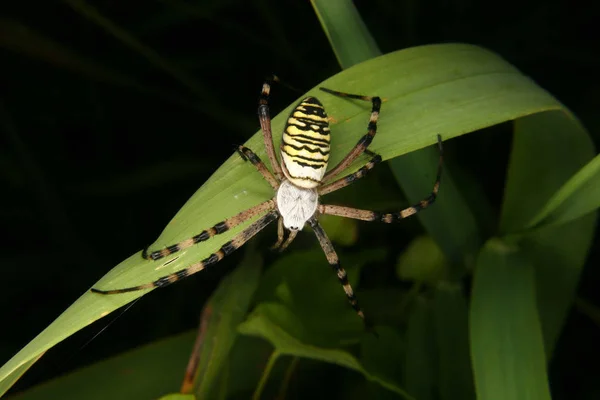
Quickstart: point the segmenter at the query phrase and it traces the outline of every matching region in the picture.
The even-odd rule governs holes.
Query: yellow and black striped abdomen
[[[294,185],[304,188],[313,188],[319,185],[326,171],[330,152],[330,132],[328,118],[323,106],[316,97],[308,97],[303,100],[295,107],[287,121],[283,134],[281,149],[282,162],[285,175]]]

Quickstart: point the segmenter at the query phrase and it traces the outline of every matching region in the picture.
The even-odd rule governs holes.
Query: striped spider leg
[[[318,208],[320,214],[324,214],[333,215],[365,221],[378,221],[386,223],[392,223],[409,217],[419,212],[428,207],[435,202],[439,191],[443,164],[443,149],[441,136],[437,134],[439,154],[439,158],[436,179],[433,186],[432,192],[426,197],[417,203],[400,211],[391,213],[384,213],[373,211],[341,206],[320,204]],[[348,185],[365,175],[368,170],[372,169],[377,162],[376,157],[356,172],[323,187],[323,189],[336,186],[335,190]],[[334,190],[324,190],[327,194]]]

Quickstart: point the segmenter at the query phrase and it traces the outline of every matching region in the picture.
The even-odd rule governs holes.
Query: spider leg
[[[249,219],[266,211],[270,211],[276,208],[275,201],[271,199],[241,212],[236,215],[216,224],[212,227],[192,237],[175,244],[166,247],[161,250],[152,251],[148,254],[148,247],[142,251],[142,258],[149,260],[157,260],[179,251],[190,247],[200,242],[205,241],[214,236],[225,232]]]
[[[351,305],[358,315],[364,320],[365,318],[364,314],[358,303],[351,286],[348,281],[346,271],[341,267],[338,256],[330,240],[321,226],[315,217],[313,217],[308,221],[311,226],[323,250],[330,265],[333,267]]]
[[[237,235],[230,241],[221,246],[219,250],[203,260],[190,265],[186,268],[160,278],[152,282],[127,288],[108,290],[91,289],[91,292],[106,295],[123,293],[158,287],[163,287],[173,283],[202,270],[208,266],[216,263],[220,261],[226,256],[230,254],[244,244],[279,216],[277,210],[272,210]]]
[[[271,78],[266,80],[263,84],[262,90],[259,99],[258,114],[261,127],[265,146],[270,163],[275,175],[280,182],[283,178],[283,172],[277,158],[274,146],[272,134],[270,113],[268,103],[272,82],[278,82],[278,78],[274,76]]]
[[[357,219],[364,221],[381,221],[389,224],[411,216],[428,207],[434,203],[440,189],[440,184],[442,177],[442,168],[444,161],[444,152],[442,146],[442,137],[438,134],[438,146],[440,153],[438,164],[437,174],[433,185],[433,189],[429,195],[419,202],[409,207],[394,213],[383,213],[367,210],[362,210],[357,208],[338,206],[323,204],[319,204],[319,212],[322,214],[336,215],[342,217]],[[324,188],[338,183],[334,182]],[[359,169],[356,173],[360,173]],[[330,189],[327,193],[331,192]]]
[[[386,223],[391,223],[409,217],[430,206],[436,200],[440,186],[443,163],[443,149],[441,136],[437,134],[439,153],[439,158],[436,179],[431,193],[419,202],[398,212],[392,213],[384,213],[347,207],[331,205],[318,205],[318,211],[322,214],[335,215],[355,219],[367,221],[380,221]],[[331,192],[333,190],[328,190],[327,193]],[[334,182],[331,185],[338,183]],[[327,188],[329,184],[324,187]]]
[[[376,164],[380,163],[382,160],[381,156],[366,149],[364,152],[370,156],[372,156],[371,160],[357,171],[344,177],[325,185],[321,186],[318,190],[319,195],[324,195],[338,190],[351,184],[355,181],[365,176],[370,170],[374,168]]]
[[[296,231],[290,230],[287,240],[281,245],[278,249],[279,252],[283,252],[292,242],[296,237],[298,232],[299,231]]]
[[[274,190],[277,190],[279,186],[278,182],[271,172],[270,172],[262,161],[253,151],[248,148],[244,146],[239,146],[237,151],[241,158],[245,161],[250,161],[267,182],[271,185]]]
[[[321,87],[320,90],[340,97],[344,97],[372,102],[372,108],[367,133],[358,142],[355,146],[334,168],[327,172],[323,178],[323,183],[337,175],[343,170],[347,168],[353,161],[365,151],[372,141],[377,131],[377,123],[381,106],[381,101],[380,97],[374,96],[365,96],[340,92]]]
[[[278,249],[281,245],[283,243],[285,230],[284,231],[283,218],[279,216],[278,223],[278,238],[275,244],[272,245],[270,249],[274,250]]]
[[[276,243],[269,249],[273,250],[277,250],[279,252],[283,252],[291,243],[296,237],[298,232],[290,230],[287,240],[286,239],[284,243],[285,231],[283,223],[283,219],[284,218],[280,217],[278,223],[278,239]]]

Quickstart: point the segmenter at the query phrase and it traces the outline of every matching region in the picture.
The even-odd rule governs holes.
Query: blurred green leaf
[[[462,285],[454,282],[443,281],[436,284],[433,302],[436,342],[439,359],[438,363],[439,399],[444,400],[452,400],[456,399],[467,400],[475,398],[469,343],[469,309]]]
[[[181,394],[177,393],[175,394],[171,394],[164,396],[163,396],[158,400],[194,400],[197,398],[193,395],[189,394]]]
[[[507,181],[499,230],[503,233],[519,232],[532,223],[533,216],[540,214],[546,204],[573,175],[587,164],[594,156],[593,143],[585,130],[566,108],[563,113],[548,112],[526,116],[515,122],[515,132],[507,176]]]
[[[252,250],[248,255],[234,271],[223,280],[204,308],[202,316],[207,328],[203,335],[198,364],[198,375],[195,383],[197,387],[195,391],[199,398],[215,398],[220,388],[219,376],[222,372],[229,358],[229,354],[237,336],[237,326],[245,319],[253,295],[258,285],[261,273],[262,258]]]
[[[537,311],[535,287],[535,271],[533,266],[519,251],[516,247],[512,247],[498,239],[491,239],[484,247],[478,259],[473,285],[471,304],[470,323],[471,353],[477,398],[482,400],[499,399],[550,399],[541,325]]]
[[[433,400],[437,398],[435,394],[437,377],[438,354],[435,337],[435,326],[433,316],[433,305],[432,301],[424,296],[417,296],[410,309],[409,313],[407,330],[406,335],[406,353],[403,363],[403,382],[407,391],[417,399],[422,400]]]
[[[429,283],[433,284],[446,276],[447,272],[447,263],[443,253],[430,236],[421,236],[414,239],[403,253],[399,256],[396,267],[396,271],[399,278],[403,280],[414,281],[420,283]]]
[[[358,236],[358,232],[357,221],[347,218],[343,218],[330,215],[323,215],[318,219],[323,228],[327,233],[328,237],[335,243],[345,246],[349,246],[357,242]]]
[[[360,373],[368,379],[378,383],[387,389],[401,395],[406,398],[413,399],[404,390],[376,374],[372,374],[363,367],[354,356],[343,350],[323,348],[307,344],[298,340],[296,330],[302,326],[302,322],[294,317],[291,312],[281,305],[264,303],[258,306],[246,321],[238,328],[243,335],[257,336],[269,341],[275,348],[276,352],[280,355],[294,356],[316,360],[338,365]],[[274,316],[278,321],[273,321]]]
[[[364,328],[360,319],[349,305],[345,294],[334,272],[328,264],[320,246],[308,251],[296,251],[278,259],[274,263],[264,274],[256,298],[256,302],[270,302],[275,301],[283,303],[299,320],[303,321],[303,328],[297,331],[297,338],[308,343],[333,346],[357,341]],[[351,285],[356,289],[358,281],[359,268],[367,262],[382,260],[386,253],[381,249],[371,249],[346,258],[344,253],[340,253],[342,265],[347,271]],[[360,303],[360,293],[358,299]]]
[[[600,205],[600,155],[598,155],[588,163],[567,181],[550,199],[528,226],[533,227],[541,225],[560,224],[576,219],[597,209]]]
[[[594,157],[593,143],[585,130],[566,109],[564,113],[548,112],[526,116],[515,121],[515,131],[507,176],[507,180],[500,224],[500,231],[506,234],[516,233],[509,241],[518,240],[521,251],[528,256],[536,270],[538,305],[545,343],[545,349],[549,360],[569,309],[572,303],[585,259],[593,237],[596,213],[560,225],[543,227],[534,231],[522,233],[530,224],[535,216],[540,214],[544,208],[566,183]]]

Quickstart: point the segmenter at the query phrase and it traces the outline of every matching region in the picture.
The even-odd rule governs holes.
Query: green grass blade
[[[377,136],[371,148],[387,160],[436,143],[435,132],[443,132],[446,139],[486,126],[547,110],[561,109],[562,105],[494,53],[474,46],[453,44],[419,47],[397,52],[373,59],[350,68],[322,83],[323,86],[361,93],[378,93],[385,99]],[[190,237],[236,213],[268,199],[273,195],[272,189],[252,167],[233,154],[190,199],[167,226],[151,249],[158,249]],[[75,332],[149,291],[109,296],[102,296],[86,291],[74,304],[0,369],[0,384],[21,366]],[[248,224],[244,224],[213,239],[156,262],[143,260],[138,252],[120,263],[93,286],[103,289],[115,289],[153,281],[160,277],[182,269],[212,253]],[[337,164],[364,134],[370,111],[369,105],[329,96],[314,88],[309,93],[321,98],[330,115],[338,121],[332,125],[331,164]],[[272,123],[277,149],[285,120],[291,110],[291,106],[274,118]],[[261,134],[257,132],[246,144],[266,161]],[[347,172],[353,171],[361,166],[357,161]]]
[[[484,247],[478,259],[472,293],[470,323],[471,352],[477,397],[481,400],[530,399],[541,400],[550,398],[541,328],[536,306],[534,267],[515,249],[510,247],[498,239],[491,239]]]
[[[533,227],[541,225],[560,224],[571,221],[589,213],[600,207],[600,154],[581,169],[557,191],[540,212],[532,221],[528,227]]]
[[[344,69],[366,60],[381,55],[381,52],[378,47],[361,18],[352,1],[348,0],[311,0],[312,5],[339,63]]]

